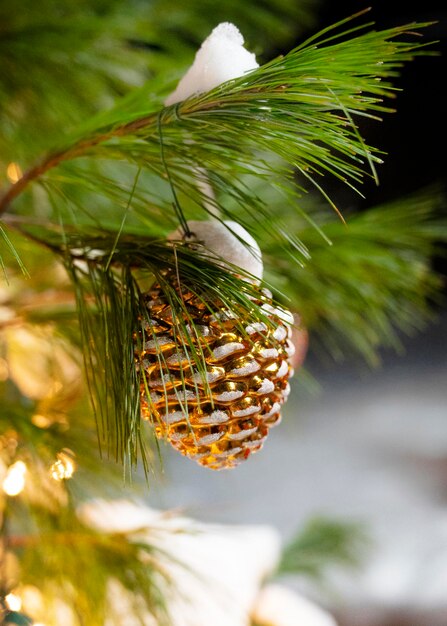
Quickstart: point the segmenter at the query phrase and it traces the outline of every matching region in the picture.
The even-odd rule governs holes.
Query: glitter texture
[[[182,296],[188,307],[188,328],[178,322],[178,314],[173,316],[170,306],[159,285],[155,285],[144,297],[148,311],[149,323],[146,329],[137,331],[135,345],[144,347],[135,353],[136,366],[145,377],[140,386],[142,418],[150,421],[154,426],[156,437],[165,439],[182,454],[202,465],[212,469],[228,469],[236,466],[261,449],[270,429],[280,422],[280,410],[290,391],[288,379],[293,371],[288,359],[292,348],[287,327],[284,322],[284,311],[271,305],[270,295],[258,289],[259,297],[252,302],[262,309],[271,323],[240,319],[216,300],[205,301],[205,296],[196,297],[183,287]],[[190,343],[192,322],[199,330],[201,350],[204,361],[200,368]],[[148,399],[147,389],[152,390]],[[152,335],[157,328],[157,337]]]

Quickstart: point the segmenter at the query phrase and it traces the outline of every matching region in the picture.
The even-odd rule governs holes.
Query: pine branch
[[[141,235],[144,219],[155,222],[170,209],[171,218],[202,215],[215,209],[244,225],[251,222],[254,232],[265,237],[267,223],[273,224],[274,252],[282,250],[275,261],[288,258],[278,283],[287,286],[286,293],[296,294],[295,263],[317,257],[317,277],[309,272],[301,281],[308,288],[310,302],[301,295],[293,299],[309,326],[313,325],[311,306],[319,307],[314,324],[340,318],[343,302],[337,308],[318,294],[318,280],[324,284],[326,272],[333,271],[334,263],[317,231],[294,231],[291,227],[297,211],[286,205],[283,227],[264,202],[245,187],[249,179],[275,182],[295,200],[296,191],[289,184],[293,167],[319,185],[316,177],[328,172],[350,184],[359,182],[365,169],[379,159],[376,151],[366,146],[353,122],[353,115],[371,115],[388,110],[381,100],[394,94],[391,82],[402,63],[425,51],[422,45],[399,40],[410,31],[408,26],[351,37],[361,26],[346,28],[347,19],[304,43],[284,57],[273,61],[246,76],[161,111],[147,103],[147,89],[133,95],[111,112],[105,113],[66,144],[46,156],[4,195],[0,211],[4,211],[31,183],[39,182],[52,200],[60,232],[43,228],[24,229],[64,257],[76,294],[86,363],[101,441],[112,457],[134,467],[139,456],[148,468],[140,420],[140,378],[134,355],[134,336],[144,323],[151,325],[134,269],[160,284],[177,320],[179,352],[191,353],[197,371],[204,369],[204,356],[192,345],[185,328],[189,315],[175,281],[166,280],[164,270],[206,302],[218,301],[247,323],[263,321],[265,316],[252,303],[251,285],[201,258],[195,249]],[[376,296],[365,334],[365,321],[358,312],[363,303],[358,291],[369,281],[369,269],[359,276],[361,265],[355,265],[355,299],[347,287],[344,299],[347,315],[357,315],[358,336],[350,323],[347,328],[366,355],[391,334],[390,317],[405,327],[411,314],[399,315],[403,308],[395,301]],[[389,285],[399,299],[418,311],[424,308],[426,294],[436,289],[435,281],[417,282],[402,295],[398,290],[401,284],[396,271]],[[110,216],[111,228],[107,230],[97,208],[90,210],[92,190],[114,202],[122,195],[121,210]],[[85,185],[83,214],[75,212],[72,220],[62,200],[71,185]],[[137,168],[129,179],[129,187],[110,184],[116,167],[122,171],[122,160]],[[208,171],[218,199],[210,198],[197,183],[203,169]],[[97,162],[107,161],[110,173],[105,181]],[[141,212],[137,220],[130,221],[130,210]],[[152,193],[155,183],[161,191],[159,197]],[[171,192],[177,209],[169,207]],[[87,174],[93,168],[98,180]],[[143,203],[150,196],[151,205]]]
[[[47,187],[58,187],[52,171],[65,162],[84,157],[91,159],[125,159],[163,179],[164,169],[160,160],[160,123],[163,130],[162,140],[168,166],[175,186],[189,197],[196,210],[203,211],[203,198],[189,172],[199,166],[218,174],[213,181],[219,196],[224,192],[240,199],[245,211],[258,210],[242,191],[242,180],[245,175],[285,177],[284,165],[271,166],[269,154],[294,167],[319,188],[318,178],[326,172],[353,186],[359,183],[368,164],[380,161],[376,150],[365,145],[353,121],[354,115],[368,116],[390,110],[382,104],[383,98],[393,96],[394,89],[390,82],[397,74],[402,63],[426,52],[423,45],[398,40],[412,29],[421,29],[429,24],[410,25],[379,32],[372,31],[346,40],[346,32],[336,33],[346,20],[310,40],[284,57],[275,60],[242,78],[225,84],[206,94],[194,97],[159,112],[147,107],[145,90],[140,99],[134,97],[134,106],[139,105],[139,113],[127,118],[120,106],[98,120],[101,125],[46,156],[5,193],[0,203],[0,214],[5,211],[13,199],[20,195],[31,182],[44,180]],[[70,171],[62,170],[69,180]],[[254,151],[260,155],[254,160]]]
[[[55,0],[40,0],[38,10],[32,0],[21,0],[20,9],[0,0],[0,142],[0,181],[8,163],[19,164],[23,171],[51,142],[57,141],[79,123],[98,111],[112,105],[113,101],[151,78],[151,89],[156,90],[156,83],[172,82],[199,44],[219,19],[235,21],[252,42],[267,42],[272,48],[294,39],[301,30],[310,26],[314,20],[312,10],[318,0],[302,0],[299,4],[270,0],[262,6],[251,1],[227,0],[226,5],[218,6],[210,0],[191,0],[186,12],[180,0],[171,0],[168,7],[160,0],[148,0],[143,3],[133,0],[124,3],[118,0],[90,0],[88,4],[74,0],[65,0],[63,6]]]
[[[21,531],[10,534],[9,545],[11,550],[20,555],[22,584],[37,587],[42,594],[47,611],[50,616],[56,604],[62,601],[69,609],[78,626],[87,623],[101,624],[108,620],[115,624],[117,618],[113,611],[117,608],[111,597],[111,593],[121,593],[126,600],[133,619],[144,625],[149,615],[154,617],[159,625],[167,625],[169,621],[166,603],[167,593],[173,591],[166,565],[173,559],[157,546],[150,536],[150,529],[145,529],[144,538],[136,533],[97,533],[79,520],[71,509],[58,509],[51,511],[44,507],[33,506],[25,513],[17,503],[13,503],[11,514],[12,528],[16,523]],[[21,526],[23,519],[29,520],[26,530]]]
[[[261,243],[268,270],[267,284],[273,285],[288,306],[299,312],[304,324],[312,333],[314,350],[321,343],[335,360],[355,350],[371,364],[378,363],[378,351],[383,346],[400,347],[399,332],[414,333],[433,317],[433,305],[440,296],[442,281],[431,268],[431,261],[441,243],[447,241],[447,225],[440,215],[443,199],[439,191],[424,193],[353,216],[344,225],[308,208],[306,215],[314,215],[315,225],[308,226],[304,217],[290,215],[286,207],[276,209],[276,228],[283,222],[291,237],[300,236],[308,257],[301,267],[293,262],[294,249],[279,245],[273,234],[266,232]],[[250,285],[199,256],[194,248],[134,234],[122,235],[117,246],[115,231],[97,233],[86,230],[72,229],[58,234],[54,228],[43,235],[44,243],[65,258],[73,278],[77,295],[89,375],[103,444],[119,460],[127,459],[131,467],[141,455],[145,459],[145,446],[140,435],[138,375],[134,368],[133,333],[148,316],[139,294],[153,282],[160,282],[178,317],[178,323],[187,318],[187,312],[176,290],[177,283],[165,280],[164,274],[178,275],[182,284],[211,301],[224,301],[227,307],[247,323],[265,320],[260,312],[253,308],[250,297],[254,297]],[[179,351],[193,352],[196,366],[200,370],[203,356],[179,338]]]
[[[443,216],[444,196],[439,190],[425,192],[374,208],[349,218],[346,226],[338,222],[320,218],[320,227],[331,243],[330,247],[313,227],[303,228],[303,220],[295,226],[311,257],[302,268],[291,266],[289,257],[271,241],[262,241],[264,252],[272,258],[267,279],[291,298],[293,308],[300,312],[304,323],[313,333],[312,343],[316,348],[317,340],[333,359],[340,360],[354,350],[373,365],[379,362],[379,347],[401,348],[400,333],[411,335],[423,329],[435,315],[433,306],[441,302],[444,279],[433,270],[432,260],[438,253],[444,256],[443,245],[447,240],[447,222]]]
[[[284,549],[276,575],[302,575],[319,581],[323,580],[326,570],[334,566],[354,568],[359,565],[364,548],[368,542],[363,529],[359,524],[336,521],[324,518],[314,518],[308,522],[304,528],[297,535]]]
[[[113,233],[102,233],[101,237],[86,237],[83,241],[84,257],[72,255],[73,245],[69,240],[63,249],[76,294],[84,346],[85,363],[101,441],[105,448],[116,460],[123,461],[130,472],[140,457],[146,472],[149,468],[146,437],[142,430],[140,411],[140,388],[144,381],[144,367],[138,368],[138,355],[144,347],[138,344],[138,330],[151,327],[152,323],[141,292],[155,282],[161,285],[166,299],[173,311],[173,327],[178,330],[175,339],[178,352],[190,354],[191,366],[201,373],[206,370],[205,356],[199,343],[192,342],[191,333],[200,334],[189,314],[188,304],[183,301],[181,289],[187,290],[203,300],[207,307],[220,306],[230,311],[240,319],[241,331],[246,334],[245,325],[261,321],[269,327],[273,324],[261,308],[253,305],[253,298],[259,299],[259,292],[250,283],[199,255],[193,247],[145,238],[122,238],[117,247]],[[186,390],[178,390],[180,404]],[[192,330],[185,328],[189,324]]]

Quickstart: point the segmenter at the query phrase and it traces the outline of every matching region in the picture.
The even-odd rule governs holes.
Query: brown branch
[[[34,181],[51,169],[66,161],[86,155],[90,149],[111,139],[125,136],[142,130],[149,126],[163,113],[164,122],[179,121],[181,117],[200,111],[211,110],[222,105],[222,101],[213,99],[203,102],[199,101],[191,101],[187,100],[178,105],[173,106],[156,113],[144,116],[121,125],[116,126],[80,141],[65,149],[57,151],[48,155],[39,163],[27,170],[19,180],[11,186],[0,198],[0,217],[6,212],[13,200],[17,197]],[[247,91],[256,93],[260,90],[256,87]]]
[[[74,159],[85,155],[89,149],[116,137],[121,137],[143,129],[156,119],[155,115],[146,116],[99,134],[80,141],[67,149],[50,154],[39,163],[27,170],[17,182],[10,186],[0,199],[0,216],[4,214],[8,209],[12,201],[22,193],[28,186],[32,182],[39,178],[48,171],[65,161]]]
[[[186,115],[219,107],[222,103],[218,100],[212,99],[204,102],[187,100],[183,103],[166,109],[162,109],[159,113],[154,113],[111,128],[82,140],[63,150],[57,151],[48,155],[39,163],[27,170],[17,182],[10,186],[0,199],[0,217],[6,212],[13,200],[21,194],[28,186],[32,182],[39,178],[48,171],[65,161],[71,160],[86,155],[90,149],[111,139],[121,137],[135,133],[148,127],[162,114],[164,118],[163,123],[177,121],[186,114]],[[253,91],[258,92],[257,87]]]

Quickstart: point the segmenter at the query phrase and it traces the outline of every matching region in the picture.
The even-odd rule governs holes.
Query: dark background
[[[446,183],[446,159],[445,155],[447,99],[446,95],[447,69],[446,57],[447,34],[447,3],[426,1],[417,3],[389,1],[385,2],[376,0],[365,19],[372,19],[379,29],[415,22],[437,22],[424,31],[424,40],[437,42],[430,48],[438,52],[438,56],[417,58],[411,63],[402,68],[401,78],[396,83],[403,91],[398,93],[395,103],[397,114],[385,115],[382,123],[364,129],[365,137],[388,154],[384,164],[378,168],[380,186],[376,187],[372,181],[365,183],[365,207],[387,200],[391,200],[416,191],[434,183]],[[366,3],[358,1],[322,2],[319,14],[320,25],[333,23],[368,6]]]

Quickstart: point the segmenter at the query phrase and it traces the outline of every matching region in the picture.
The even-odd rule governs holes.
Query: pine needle
[[[17,186],[11,188],[0,203],[0,211],[5,209],[25,186],[44,177],[46,185],[59,187],[62,175],[67,185],[76,171],[70,163],[83,157],[86,163],[103,161],[105,169],[117,160],[135,164],[155,177],[163,195],[161,203],[149,193],[145,196],[158,212],[167,208],[185,229],[185,205],[190,205],[194,216],[204,215],[213,203],[222,215],[226,215],[228,198],[237,199],[240,214],[256,211],[261,220],[269,217],[268,205],[261,199],[256,199],[243,191],[245,176],[269,177],[272,184],[282,184],[293,169],[297,169],[330,200],[325,190],[323,177],[330,175],[357,189],[365,173],[376,176],[374,164],[380,162],[377,149],[366,145],[357,128],[355,118],[391,111],[382,101],[395,95],[393,82],[403,63],[427,52],[427,44],[407,40],[430,24],[424,23],[356,34],[364,25],[345,28],[353,16],[323,31],[289,53],[236,80],[226,83],[207,93],[192,97],[181,103],[156,112],[149,106],[137,116],[127,112],[126,103],[118,104],[114,110],[97,118],[97,128],[92,121],[87,133],[81,134],[52,152],[26,174]],[[197,189],[195,177],[191,175],[198,167],[219,175],[219,199],[209,198]],[[106,199],[117,190],[99,178],[90,181],[91,188]],[[174,204],[169,207],[166,173],[168,173],[168,187],[174,195]],[[146,204],[146,216],[152,209]]]
[[[352,569],[359,566],[365,547],[368,542],[363,528],[357,523],[340,521],[323,518],[313,518],[284,549],[276,575],[299,575],[314,579],[321,582],[325,576],[326,570],[335,566]]]

